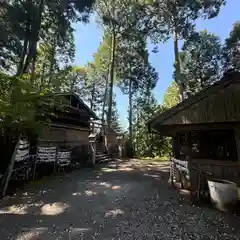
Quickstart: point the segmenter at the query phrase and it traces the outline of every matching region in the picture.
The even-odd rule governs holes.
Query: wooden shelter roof
[[[55,93],[54,96],[56,97],[60,96],[71,97],[75,99],[75,101],[80,105],[77,107],[75,107],[71,105],[72,106],[68,106],[70,107],[72,111],[81,112],[82,110],[88,113],[88,116],[93,119],[97,120],[98,118],[96,114],[90,109],[78,95],[72,92],[65,92],[63,93]]]
[[[240,73],[238,72],[232,71],[225,74],[219,81],[207,88],[201,91],[195,95],[187,99],[173,107],[162,113],[160,111],[156,112],[147,124],[150,131],[160,132],[159,126],[161,128],[176,125],[187,125],[198,124],[223,122],[236,121],[240,120],[240,114],[238,119],[235,114],[238,109],[240,113],[240,98],[238,97],[240,94],[240,87],[228,87],[231,85],[236,83],[240,84]],[[212,116],[214,112],[220,108],[225,108],[226,112],[218,113]],[[220,101],[223,105],[219,105]],[[230,108],[234,108],[230,111]],[[228,107],[227,104],[227,100],[228,102]]]

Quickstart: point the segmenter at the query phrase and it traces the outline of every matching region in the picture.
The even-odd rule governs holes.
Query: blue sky
[[[93,20],[87,25],[79,24],[74,26],[76,31],[75,33],[76,55],[75,64],[81,66],[92,60],[92,55],[97,49],[101,40],[102,31]],[[156,87],[154,91],[155,96],[159,103],[161,103],[164,94],[167,88],[172,82],[173,64],[174,60],[173,49],[173,43],[171,39],[167,43],[158,45],[159,52],[156,54],[150,53],[150,62],[155,68],[159,74],[159,80]],[[198,20],[196,23],[198,31],[205,29],[219,36],[223,42],[226,37],[228,37],[230,31],[231,31],[233,23],[240,19],[240,0],[227,0],[227,4],[222,9],[220,13],[216,18],[209,20]],[[127,105],[128,107],[127,97],[121,93],[119,89],[115,89],[117,97],[117,106],[120,114],[120,118],[121,124],[124,128],[127,126]],[[149,52],[155,47],[150,42],[148,45]]]

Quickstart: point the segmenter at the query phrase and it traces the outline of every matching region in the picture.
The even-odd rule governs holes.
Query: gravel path
[[[168,240],[187,239],[240,239],[240,219],[228,213],[221,213],[213,209],[194,206],[183,200],[179,193],[167,184],[168,167],[166,163],[152,163],[136,160],[126,162],[122,161],[114,164],[109,164],[102,168],[78,170],[66,176],[58,177],[54,179],[29,185],[28,189],[18,196],[4,204],[0,209],[0,239],[24,240],[37,239],[46,240],[67,239],[74,239],[125,240],[164,239]]]

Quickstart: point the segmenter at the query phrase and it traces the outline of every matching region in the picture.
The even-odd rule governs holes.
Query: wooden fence
[[[240,165],[238,162],[218,160],[204,159],[196,159],[192,160],[190,164],[186,161],[176,159],[172,159],[170,175],[172,182],[176,181],[181,183],[181,186],[184,186],[183,179],[188,181],[188,186],[190,186],[190,189],[193,194],[196,193],[198,197],[202,194],[204,194],[208,192],[207,180],[214,179],[222,179],[234,182],[240,185]]]

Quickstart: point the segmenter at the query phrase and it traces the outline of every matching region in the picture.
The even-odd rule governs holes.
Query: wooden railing
[[[240,183],[240,166],[239,162],[218,160],[194,159],[192,162],[192,166],[193,170],[195,170],[199,171],[204,175],[209,178],[219,178]]]
[[[188,162],[186,161],[173,158],[172,157],[171,161],[170,178],[172,183],[173,183],[175,179],[176,180],[178,181],[177,176],[178,176],[178,172],[185,175],[187,179],[188,177],[189,179],[189,175]]]
[[[183,181],[183,176],[187,178],[191,192],[191,194],[196,193],[198,199],[202,193],[206,193],[208,190],[207,180],[212,179],[222,179],[234,182],[240,185],[240,163],[238,162],[223,160],[199,159],[194,159],[189,162],[177,159],[172,159],[171,166],[170,176],[172,184],[174,179],[182,184],[180,185],[183,186],[182,179]]]
[[[176,159],[172,159],[175,165],[176,169],[177,169],[182,172],[186,172],[187,174],[188,170],[188,162],[186,161]]]

